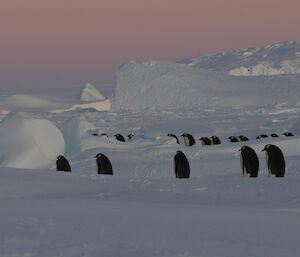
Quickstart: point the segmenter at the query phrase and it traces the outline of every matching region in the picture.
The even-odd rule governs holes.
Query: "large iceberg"
[[[161,61],[135,62],[132,61],[121,66],[116,74],[117,82],[114,96],[112,104],[112,108],[116,110],[124,109],[133,110],[137,110],[151,108],[161,108],[172,107],[181,108],[208,107],[213,108],[273,105],[279,103],[286,103],[293,104],[298,103],[300,96],[300,90],[299,86],[300,80],[300,75],[257,77],[241,77],[231,76],[225,73],[202,70],[190,67],[186,65]]]

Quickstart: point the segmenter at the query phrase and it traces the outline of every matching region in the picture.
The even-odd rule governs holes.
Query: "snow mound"
[[[54,165],[58,155],[64,154],[64,149],[65,147],[62,135],[56,126],[48,120],[40,119],[34,119],[26,114],[17,112],[14,112],[5,117],[5,119],[0,124],[0,165],[5,167],[33,169],[48,168]]]
[[[223,53],[201,55],[196,57],[189,58],[179,62],[186,64],[191,67],[195,67],[215,71],[221,71],[236,76],[258,76],[262,75],[269,76],[285,74],[300,74],[300,41],[286,41],[288,42],[277,43],[263,47],[245,48]]]
[[[99,90],[97,89],[91,84],[87,82],[83,88],[81,92],[80,99],[82,101],[100,101],[105,100],[105,98]]]
[[[11,96],[3,97],[0,100],[0,109],[6,110],[31,109],[36,109],[43,110],[50,109],[65,108],[69,103],[64,102],[60,99],[59,101],[58,99],[53,97],[54,98],[49,99],[49,96],[46,97],[40,96],[21,94],[16,94]]]
[[[84,116],[79,116],[81,117],[75,117],[68,120],[60,127],[60,130],[64,138],[65,144],[65,154],[66,156],[70,156],[78,154],[81,152],[81,142],[82,138],[86,133],[87,131],[91,130],[95,130],[95,127],[91,123],[86,120]]]
[[[73,111],[77,109],[85,110],[86,109],[93,109],[97,111],[109,111],[111,108],[111,103],[109,99],[95,101],[93,102],[84,102],[73,99],[71,99],[60,97],[53,97],[39,95],[39,96],[35,95],[15,94],[16,95],[4,96],[0,97],[0,113],[6,114],[11,111],[22,110],[32,111],[31,110],[47,111],[55,113],[59,113],[69,111]]]
[[[161,61],[149,61],[147,62],[130,62],[121,66],[116,74],[117,82],[114,97],[112,103],[112,108],[116,110],[124,109],[133,110],[152,108],[163,108],[170,107],[183,108],[206,107],[213,108],[272,105],[279,103],[297,103],[300,96],[300,91],[299,87],[300,77],[296,75],[292,76],[262,77],[253,77],[249,78],[232,76],[222,73],[201,70],[189,67],[186,65]]]

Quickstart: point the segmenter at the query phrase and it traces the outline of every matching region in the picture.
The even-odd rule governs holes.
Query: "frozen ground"
[[[178,110],[178,109],[153,110],[142,112],[93,112],[89,111],[56,113],[40,112],[27,113],[33,119],[47,119],[60,128],[65,124],[74,124],[74,131],[79,128],[79,133],[73,133],[75,140],[80,140],[81,145],[79,154],[68,156],[73,170],[70,174],[55,171],[55,161],[45,169],[16,169],[4,167],[0,168],[0,257],[31,256],[90,256],[137,256],[216,257],[265,256],[280,257],[297,256],[299,252],[300,220],[300,184],[299,157],[300,152],[299,123],[300,109],[294,106],[272,106],[263,108],[237,108]],[[228,143],[227,136],[244,134],[251,139],[247,144],[253,147],[259,156],[260,164],[259,178],[255,179],[242,178],[238,150],[244,143]],[[281,147],[286,158],[287,168],[286,177],[282,179],[267,178],[265,158],[261,151],[266,143],[273,143]],[[222,139],[222,145],[214,146],[201,146],[198,141],[196,146],[186,148],[182,143],[178,146],[173,140],[165,136],[169,131],[178,135],[186,131],[197,137],[217,135]],[[187,180],[175,180],[173,172],[173,157],[177,149],[181,149],[187,156],[191,165],[191,178]],[[105,153],[111,160],[115,175],[111,177],[97,176],[94,155],[99,152]],[[287,128],[297,135],[291,138],[281,136],[277,139],[254,140],[255,135],[262,133],[283,132]],[[123,143],[114,140],[113,135],[118,132],[126,135],[131,132],[136,136],[130,141]],[[90,134],[96,132],[107,133],[110,138],[96,137]],[[73,143],[68,147],[75,148]]]

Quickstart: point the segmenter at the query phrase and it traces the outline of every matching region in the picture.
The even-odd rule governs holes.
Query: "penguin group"
[[[285,173],[285,168],[286,168],[284,156],[280,148],[272,144],[267,144],[261,151],[265,151],[268,170],[268,177],[284,177]],[[257,177],[259,168],[259,160],[255,151],[251,147],[247,146],[243,146],[240,150],[240,157],[241,165],[243,176],[248,177]]]

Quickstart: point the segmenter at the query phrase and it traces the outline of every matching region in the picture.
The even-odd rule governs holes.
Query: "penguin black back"
[[[282,177],[284,177],[285,173],[285,167],[286,169],[285,160],[283,154],[280,148],[274,145],[270,144],[267,144],[262,151],[265,151],[266,153],[266,157],[268,169],[268,172],[269,176]]]
[[[287,131],[283,133],[281,134],[288,137],[293,136],[294,136],[294,134],[290,132]]]
[[[190,168],[189,163],[187,158],[183,152],[178,150],[175,156],[174,157],[174,169],[176,178],[189,178],[190,176]]]
[[[56,167],[57,171],[60,171],[71,172],[71,168],[69,163],[67,159],[63,156],[62,157],[61,155],[57,157],[56,163]]]
[[[257,177],[258,175],[259,165],[259,161],[256,153],[251,147],[247,146],[243,146],[239,151],[240,151],[240,160],[243,173],[243,176],[253,177]]]
[[[256,139],[267,138],[269,137],[265,134],[260,134],[262,135],[258,135],[256,138]]]
[[[230,136],[230,137],[227,138],[229,139],[231,143],[238,142],[240,141],[234,136]]]
[[[215,135],[211,137],[212,142],[214,145],[221,144],[221,143],[220,139],[216,136]]]
[[[248,137],[244,136],[245,135],[240,135],[239,138],[241,141],[248,141],[249,140]]]
[[[211,140],[207,137],[202,137],[198,140],[200,140],[202,145],[211,145],[212,144]]]
[[[195,143],[194,137],[190,134],[186,133],[184,133],[180,136],[183,136],[185,145],[188,146],[193,146]]]
[[[125,142],[125,139],[123,135],[119,134],[115,134],[116,141],[117,140],[123,142]]]
[[[98,175],[99,174],[113,175],[113,171],[111,163],[107,156],[101,153],[98,153],[95,157],[96,159],[98,171]]]
[[[179,144],[179,141],[177,136],[173,134],[169,133],[168,135],[167,133],[167,136],[172,137],[176,139],[176,143]]]

